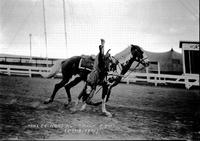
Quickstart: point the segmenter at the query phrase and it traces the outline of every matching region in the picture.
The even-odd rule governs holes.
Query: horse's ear
[[[131,45],[131,52],[135,51],[136,47],[132,44]]]
[[[135,50],[136,48],[137,50],[137,46],[132,44],[131,45],[131,49]]]
[[[135,51],[136,50],[142,54],[143,54],[143,51],[140,49],[142,48],[136,45],[131,44],[131,52]]]
[[[111,49],[108,49],[107,53],[105,54],[108,54]]]

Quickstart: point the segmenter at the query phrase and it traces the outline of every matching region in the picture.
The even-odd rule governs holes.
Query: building
[[[200,58],[199,51],[199,42],[185,41],[180,41],[179,46],[181,49],[182,47],[182,51],[183,57],[182,55],[183,63],[183,74],[186,75],[199,75],[200,70],[199,61],[199,56]]]

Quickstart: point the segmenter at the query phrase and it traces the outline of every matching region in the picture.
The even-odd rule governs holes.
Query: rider
[[[100,39],[101,43],[101,45],[99,45],[99,52],[95,59],[95,60],[94,64],[93,69],[89,75],[88,75],[86,84],[85,89],[85,95],[83,95],[83,101],[88,100],[85,102],[89,103],[91,102],[90,100],[93,96],[96,89],[97,84],[98,85],[102,85],[104,79],[107,74],[107,72],[105,68],[105,62],[104,49],[105,41],[104,39]]]
[[[100,77],[103,75],[104,71],[105,62],[104,61],[104,50],[105,40],[103,39],[101,39],[101,45],[99,45],[99,54],[96,56],[93,69],[91,73],[88,76],[87,81],[90,85],[94,86],[98,84],[98,83],[102,81],[103,77]]]

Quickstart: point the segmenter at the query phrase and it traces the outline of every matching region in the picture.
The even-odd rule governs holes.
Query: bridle
[[[145,60],[147,60],[149,58],[147,57],[140,59],[138,62],[137,68],[139,65],[140,64],[141,64],[145,67],[144,63],[145,65]]]
[[[113,56],[111,56],[111,61],[112,59],[113,58],[116,62],[116,66],[118,66],[120,70],[121,72],[122,70],[121,66],[122,64],[123,63],[119,63],[121,62],[116,58]],[[113,64],[114,64],[114,63],[113,62]],[[119,66],[119,64],[120,64],[120,65]]]
[[[126,75],[116,74],[107,74],[110,75],[119,77],[123,77],[121,78],[124,79],[128,77],[132,72],[133,74],[134,69],[135,71],[140,64],[145,64],[145,60],[149,58],[148,57],[144,57],[146,58],[143,58],[139,60],[137,59],[136,61],[139,63],[134,67],[133,71],[130,72],[128,72],[130,73]],[[121,66],[124,64],[120,63],[120,61],[118,59],[113,56],[109,56],[111,61],[112,59],[113,58],[116,62],[116,66],[118,66],[120,70],[121,73],[122,69]],[[101,87],[94,93],[97,94],[99,92],[102,87]],[[107,52],[108,53],[110,50],[107,51]],[[146,67],[144,65],[142,66]],[[142,67],[141,71],[143,69]],[[140,70],[139,68],[138,70]],[[113,61],[112,62],[113,64]]]
[[[144,57],[146,58],[138,59],[134,60],[138,62],[136,66],[133,68],[131,72],[128,72],[130,73],[126,75],[116,74],[110,74],[115,76],[119,76],[123,77],[123,79],[127,78],[132,72],[133,74],[133,71],[137,70],[141,70],[145,68],[146,67],[145,62],[146,59],[147,61],[148,57]],[[113,56],[110,57],[112,58],[117,62],[116,65],[117,66],[119,67],[120,71],[122,71],[122,68],[120,66],[124,65],[121,63],[120,62],[118,59]],[[140,64],[141,64],[145,67],[140,68],[142,69],[137,69]],[[132,56],[133,58],[133,55]]]

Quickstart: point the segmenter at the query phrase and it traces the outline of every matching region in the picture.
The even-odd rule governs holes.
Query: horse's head
[[[131,52],[132,56],[135,60],[136,61],[142,64],[143,66],[148,67],[149,66],[149,62],[148,58],[146,54],[141,48],[142,47],[140,47],[136,45],[132,45],[131,43]]]

